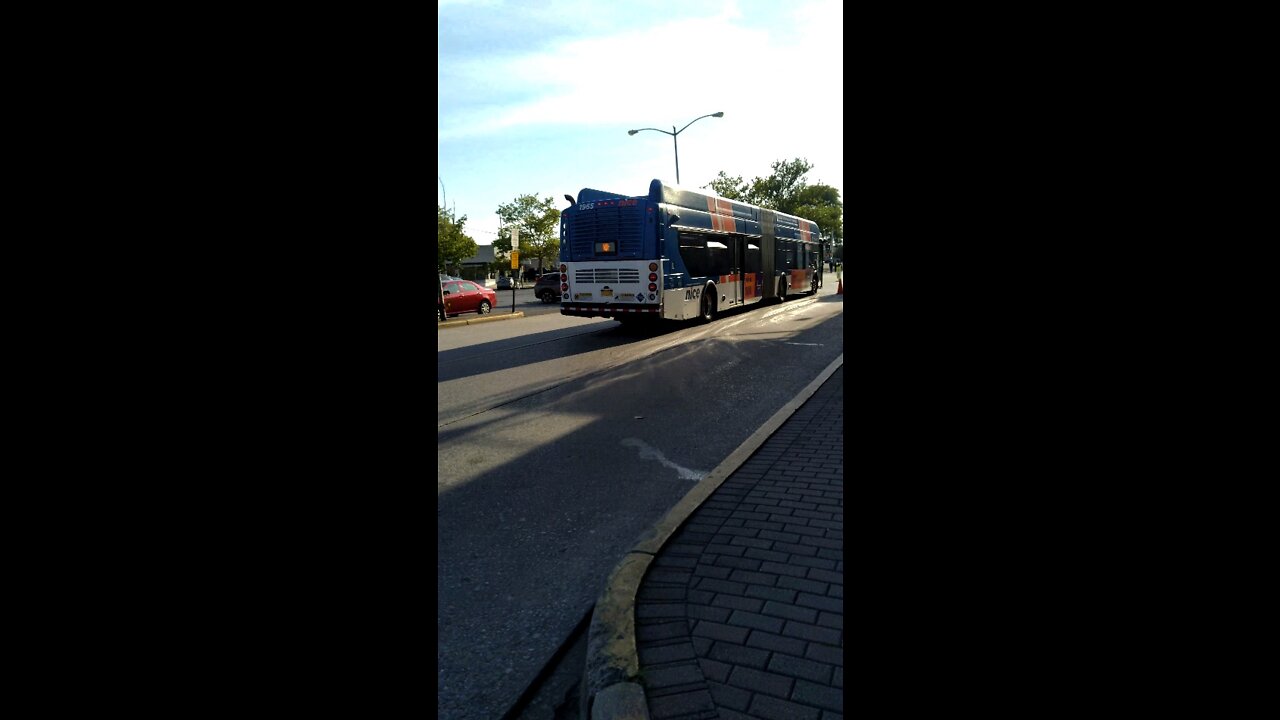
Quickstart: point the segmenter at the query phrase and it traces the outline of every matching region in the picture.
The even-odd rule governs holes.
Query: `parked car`
[[[559,302],[561,298],[561,274],[557,272],[544,274],[534,285],[534,295],[539,298],[545,303]]]
[[[441,283],[443,301],[446,306],[442,312],[447,316],[454,316],[462,313],[475,312],[481,315],[489,314],[497,303],[496,291],[467,280],[452,280]]]
[[[500,290],[511,290],[515,284],[512,278],[508,276],[498,277],[496,287]]]

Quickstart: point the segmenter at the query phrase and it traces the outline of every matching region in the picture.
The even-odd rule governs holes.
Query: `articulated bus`
[[[720,311],[776,299],[781,302],[794,295],[817,292],[821,252],[818,226],[809,220],[696,191],[666,185],[655,178],[647,195],[630,197],[586,188],[575,198],[565,195],[571,206],[562,212],[560,242],[561,314],[627,320],[649,317],[673,320],[713,320]]]

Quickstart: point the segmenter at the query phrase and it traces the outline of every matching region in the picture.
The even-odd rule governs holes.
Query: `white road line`
[[[643,460],[656,460],[663,465],[677,471],[677,475],[681,479],[697,482],[707,474],[706,472],[688,469],[666,459],[661,452],[637,438],[626,438],[621,441],[621,445],[639,448],[639,458]]]

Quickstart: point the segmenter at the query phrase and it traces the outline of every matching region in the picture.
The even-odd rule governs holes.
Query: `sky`
[[[773,161],[806,158],[813,166],[804,180],[837,187],[843,200],[843,17],[841,0],[629,0],[623,3],[576,0],[438,0],[438,204],[468,217],[463,231],[481,245],[492,244],[499,228],[497,207],[525,193],[553,199],[562,211],[584,187],[631,196],[645,194],[653,178],[676,185],[676,153],[671,135],[647,130],[630,137],[629,129],[654,128],[677,133],[680,185],[698,190],[721,172],[747,180],[770,175]]]

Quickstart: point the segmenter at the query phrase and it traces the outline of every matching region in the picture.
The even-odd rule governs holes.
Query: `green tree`
[[[794,209],[798,204],[799,196],[807,186],[804,177],[813,165],[806,160],[797,159],[792,161],[775,161],[772,165],[773,173],[764,178],[754,178],[751,184],[751,194],[756,200],[755,204],[795,215]]]
[[[719,195],[725,198],[747,202],[751,202],[748,198],[750,188],[740,176],[729,177],[723,170],[718,172],[718,176],[702,189],[710,188]]]
[[[438,272],[447,272],[449,268],[456,269],[462,261],[477,254],[477,244],[472,238],[464,234],[464,227],[467,217],[453,218],[450,213],[438,205]]]
[[[493,243],[496,252],[509,257],[512,248],[510,231],[514,227],[519,227],[520,260],[541,268],[549,268],[555,266],[559,253],[559,231],[560,211],[554,207],[554,200],[550,197],[541,200],[535,195],[524,194],[517,197],[513,202],[500,205],[497,211],[501,224],[497,239]]]
[[[786,212],[816,222],[823,234],[824,238],[831,238],[837,246],[843,245],[843,205],[839,198],[839,191],[828,185],[819,184],[807,186],[796,195],[794,202]]]
[[[813,166],[804,158],[789,161],[779,160],[772,164],[772,173],[766,177],[757,177],[748,182],[739,176],[727,176],[723,170],[703,189],[709,188],[723,197],[736,200],[802,217],[816,222],[825,236],[833,239],[836,246],[843,246],[843,206],[838,189],[824,184],[808,184],[805,177]]]

